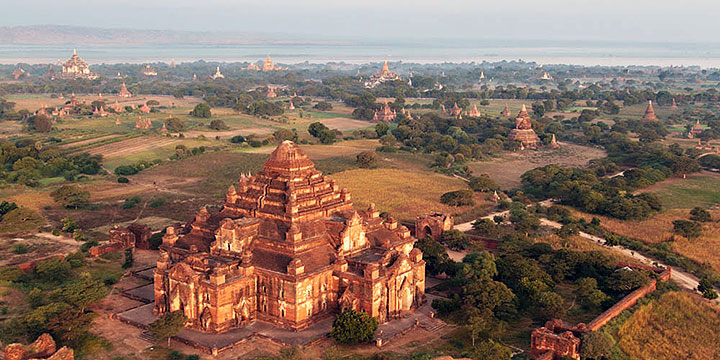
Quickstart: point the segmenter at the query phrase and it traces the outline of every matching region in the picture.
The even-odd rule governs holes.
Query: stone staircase
[[[434,332],[446,326],[447,324],[443,321],[439,319],[435,318],[427,318],[425,319],[424,319],[419,322],[419,326],[430,332]]]

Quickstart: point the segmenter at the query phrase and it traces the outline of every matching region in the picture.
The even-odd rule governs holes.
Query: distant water
[[[59,58],[63,61],[70,57],[73,47],[77,47],[79,55],[91,64],[167,62],[174,58],[177,63],[198,60],[228,62],[259,61],[269,54],[275,62],[290,64],[308,61],[312,63],[341,62],[358,64],[385,60],[422,63],[471,62],[514,60],[534,61],[541,64],[561,64],[618,66],[637,65],[678,66],[699,66],[705,68],[720,68],[720,44],[689,44],[635,43],[627,44],[604,42],[544,42],[526,41],[480,40],[470,41],[454,40],[450,41],[408,42],[388,42],[381,44],[364,43],[360,44],[279,44],[257,45],[172,45],[137,46],[81,45],[24,45],[0,44],[0,64],[34,63],[55,63]]]

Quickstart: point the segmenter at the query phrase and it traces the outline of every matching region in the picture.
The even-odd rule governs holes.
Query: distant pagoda
[[[77,55],[77,51],[73,50],[73,56],[62,65],[62,73],[54,77],[58,78],[69,79],[79,78],[90,79],[90,80],[98,78],[98,75],[90,71],[89,66],[86,62]]]
[[[277,93],[275,91],[272,87],[268,87],[268,92],[267,90],[266,97],[268,98],[272,98],[277,97]]]
[[[689,131],[687,136],[691,139],[696,137],[697,136],[698,136],[704,131],[701,126],[698,119],[697,121],[696,119],[696,123],[693,128]]]
[[[468,111],[468,116],[473,117],[479,117],[481,114],[478,110],[476,105],[474,103],[473,108],[469,113]]]
[[[390,106],[386,100],[383,105],[379,111],[375,111],[373,118],[373,121],[380,122],[389,122],[393,120],[397,117],[397,113]]]
[[[502,112],[501,111],[501,116],[508,117],[510,117],[512,114],[507,104],[506,104]]]
[[[136,121],[135,128],[138,129],[143,130],[147,130],[152,128],[152,124],[150,120],[146,118],[142,118],[142,116],[138,114],[138,120]]]
[[[151,107],[148,106],[147,103],[144,103],[140,108],[140,110],[144,113],[149,113],[151,111]]]
[[[118,95],[119,97],[128,98],[132,96],[132,95],[128,90],[126,86],[125,80],[123,80],[120,91],[119,90]]]
[[[271,71],[275,70],[275,67],[273,61],[271,60],[269,55],[267,55],[266,59],[264,62],[262,67],[262,71]]]
[[[670,107],[671,110],[677,110],[678,108],[678,106],[677,106],[675,98],[673,98],[672,101],[672,105]]]
[[[532,128],[532,120],[528,113],[525,105],[523,104],[521,110],[516,118],[516,123],[515,128],[511,132],[508,140],[521,142],[521,149],[528,148],[536,148],[540,142],[540,140]]]
[[[450,111],[450,115],[453,116],[457,117],[461,115],[462,111],[462,107],[461,109],[457,104],[458,103],[454,103],[453,107]]]
[[[646,121],[657,121],[658,119],[656,115],[652,104],[652,100],[650,100],[649,99],[647,108],[644,115],[642,119]]]
[[[158,74],[156,70],[152,68],[151,68],[150,64],[146,64],[145,68],[143,69],[142,74],[146,76],[157,76]]]
[[[225,78],[223,74],[221,72],[219,68],[219,66],[216,67],[216,72],[211,77],[213,80],[218,79],[223,79]]]

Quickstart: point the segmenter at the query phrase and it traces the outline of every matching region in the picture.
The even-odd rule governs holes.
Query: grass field
[[[716,359],[720,358],[720,311],[701,299],[696,295],[685,292],[671,292],[663,295],[659,300],[646,305],[634,313],[622,326],[619,331],[619,346],[631,359],[646,360],[664,359],[671,360],[689,360]]]
[[[690,175],[686,179],[678,178],[672,178],[664,181],[644,190],[657,194],[660,198],[665,208],[670,209],[685,209],[692,208],[696,206],[706,207],[710,207],[720,203],[720,177],[717,173],[705,172]]]
[[[355,169],[332,174],[331,178],[337,180],[338,184],[349,189],[356,207],[360,209],[367,208],[372,201],[380,211],[387,211],[399,220],[414,221],[415,217],[430,212],[442,212],[456,214],[470,211],[473,207],[450,207],[439,202],[440,197],[443,193],[454,190],[467,189],[463,181],[443,175],[426,172],[412,172],[396,169]],[[476,206],[487,203],[483,195],[476,195]]]

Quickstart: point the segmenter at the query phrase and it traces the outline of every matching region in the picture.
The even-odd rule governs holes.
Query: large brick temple
[[[280,327],[296,330],[302,329],[342,309],[349,308],[368,313],[383,322],[399,317],[413,310],[424,301],[425,267],[421,251],[412,247],[416,240],[407,229],[391,217],[383,218],[372,204],[367,210],[354,210],[349,192],[322,175],[299,147],[291,141],[282,142],[255,176],[241,175],[238,186],[230,185],[222,209],[212,214],[204,207],[185,227],[169,228],[160,247],[160,255],[154,275],[155,314],[181,310],[188,318],[188,327],[209,332],[223,332],[258,320],[272,323]]]

